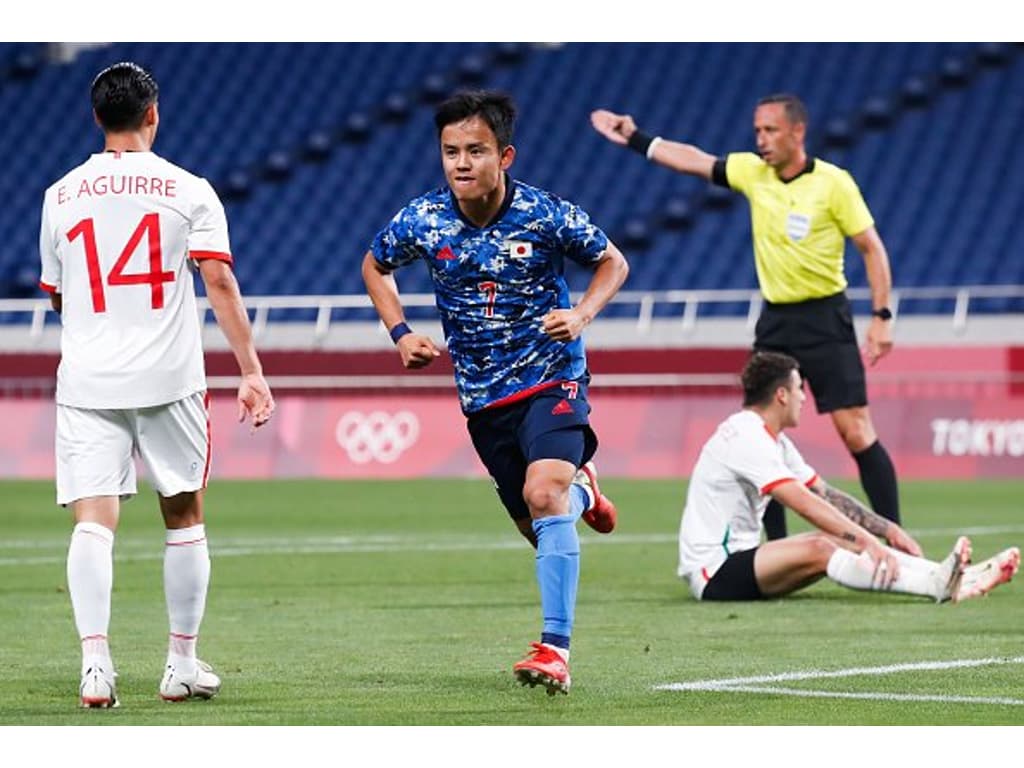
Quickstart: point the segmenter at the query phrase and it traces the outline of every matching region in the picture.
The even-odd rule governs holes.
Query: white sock
[[[546,643],[544,643],[545,647],[553,650],[560,655],[564,662],[569,662],[570,653],[570,649],[563,648]]]
[[[114,534],[111,530],[97,523],[80,521],[73,529],[67,557],[67,582],[77,629],[82,643],[82,672],[97,664],[109,672],[113,671],[108,642],[113,571],[112,551]]]
[[[873,581],[876,566],[866,552],[858,555],[838,547],[828,562],[827,573],[830,579],[844,586],[854,589],[876,591],[889,591],[938,598],[936,591],[938,586],[934,577],[939,564],[888,548],[897,560],[899,565],[899,576],[887,590],[880,589]]]
[[[190,674],[196,667],[196,643],[200,625],[203,617],[210,574],[210,563],[204,524],[187,528],[167,530],[164,563],[164,583],[170,630],[168,654],[168,663],[184,674]]]

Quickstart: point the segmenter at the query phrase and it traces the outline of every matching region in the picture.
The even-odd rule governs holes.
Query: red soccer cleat
[[[537,642],[533,642],[532,648],[527,657],[513,666],[513,671],[518,681],[523,685],[529,685],[533,687],[539,684],[546,688],[548,695],[552,696],[558,692],[568,694],[571,682],[567,661],[561,655],[555,647]]]
[[[586,524],[599,533],[606,534],[614,530],[617,520],[617,511],[613,502],[606,496],[601,493],[598,486],[596,468],[593,462],[589,461],[580,468],[573,481],[591,490],[595,501],[593,506],[583,512],[582,518]]]

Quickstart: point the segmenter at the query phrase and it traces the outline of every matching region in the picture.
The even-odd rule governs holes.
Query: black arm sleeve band
[[[648,149],[654,138],[654,137],[643,132],[638,129],[630,136],[627,142],[628,147],[639,153],[646,158]]]
[[[714,163],[711,175],[711,182],[716,185],[729,189],[730,187],[727,176],[726,167],[726,160],[719,158]]]

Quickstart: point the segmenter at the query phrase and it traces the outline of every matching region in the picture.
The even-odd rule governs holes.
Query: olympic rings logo
[[[336,441],[347,453],[351,461],[357,464],[366,464],[372,461],[388,464],[395,462],[405,450],[415,444],[420,432],[419,421],[414,413],[402,410],[392,415],[383,411],[375,411],[365,414],[359,411],[349,411],[339,419],[335,432]]]

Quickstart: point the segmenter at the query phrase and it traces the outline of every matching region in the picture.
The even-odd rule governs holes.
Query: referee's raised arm
[[[693,145],[668,140],[645,133],[638,128],[632,116],[618,114],[607,110],[599,109],[591,113],[591,122],[596,131],[613,143],[630,148],[652,161],[672,170],[710,180],[716,157]]]

